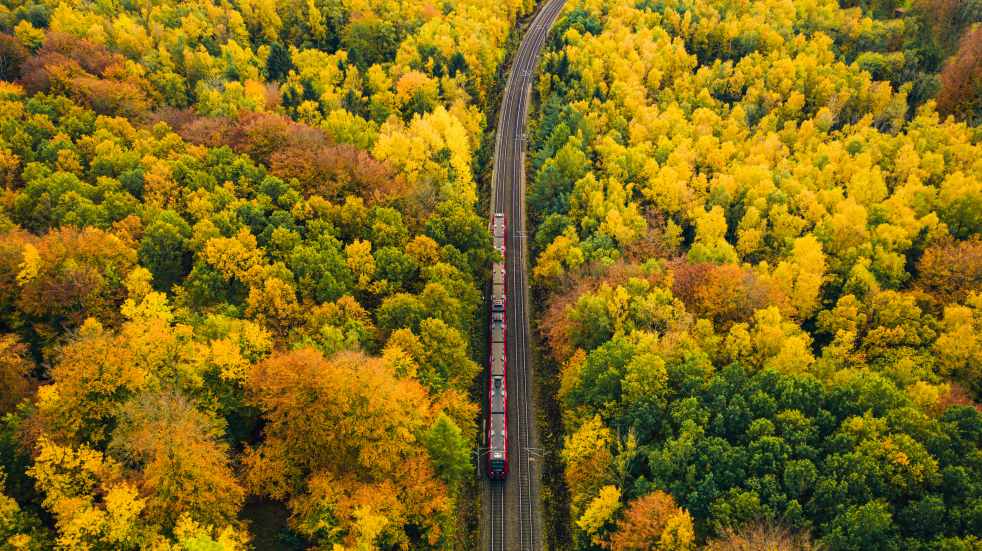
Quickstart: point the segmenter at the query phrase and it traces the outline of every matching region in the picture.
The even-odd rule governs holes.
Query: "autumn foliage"
[[[29,57],[29,52],[15,37],[8,34],[0,34],[0,79],[7,81],[16,81],[20,76],[22,67],[24,63]]]
[[[671,496],[660,490],[631,501],[618,524],[617,528],[606,547],[615,551],[638,551],[654,549],[665,550],[681,550],[693,548],[694,536],[691,518],[687,512],[679,508]]]
[[[412,540],[400,527],[406,523],[424,527],[424,541],[431,545],[441,540],[439,518],[449,514],[447,497],[435,477],[419,438],[431,420],[426,392],[416,381],[396,379],[382,361],[348,353],[328,360],[309,348],[272,357],[250,371],[247,381],[251,400],[265,416],[264,445],[245,454],[246,479],[252,490],[279,499],[289,499],[301,532],[313,537],[327,537],[331,528],[339,530],[349,544],[376,538],[394,545],[408,545]]]
[[[283,178],[294,178],[303,183],[303,191],[310,195],[318,195],[328,198],[338,198],[353,195],[362,196],[372,203],[397,199],[408,191],[405,182],[388,165],[373,158],[367,153],[349,145],[344,144],[331,147],[313,148],[306,146],[279,149],[270,160],[273,173]]]
[[[435,7],[424,1],[347,3],[313,1],[188,2],[165,1],[113,4],[32,2],[0,5],[0,381],[0,546],[21,549],[237,549],[277,547],[438,549],[468,547],[469,485],[479,406],[469,392],[479,371],[481,284],[493,253],[478,197],[477,153],[492,115],[486,111],[513,23],[533,9],[531,2],[456,0]],[[275,540],[250,542],[254,533]]]
[[[674,1],[630,3],[604,0],[573,5],[560,18],[543,57],[530,149],[529,197],[534,291],[544,305],[538,326],[554,374],[559,413],[551,428],[564,431],[562,463],[568,498],[570,549],[673,549],[699,545],[714,549],[877,549],[971,547],[979,544],[974,527],[960,522],[977,498],[982,473],[968,457],[982,448],[978,432],[982,350],[977,238],[982,231],[977,106],[973,107],[977,8],[970,2],[813,1],[805,2]],[[961,471],[974,497],[964,500],[943,481],[952,472]]]
[[[146,90],[150,86],[141,76],[125,66],[124,58],[91,41],[62,33],[53,32],[46,35],[44,43],[34,56],[27,60],[21,69],[21,80],[29,92],[62,92],[97,112],[133,116],[144,113],[150,105]]]
[[[941,74],[941,87],[938,97],[938,108],[945,114],[952,114],[978,122],[982,111],[982,53],[982,27],[978,25],[961,37],[957,51],[947,62]]]
[[[64,228],[52,232],[37,240],[16,233],[8,234],[3,239],[14,239],[21,244],[20,254],[9,257],[8,261],[16,264],[7,267],[8,274],[16,271],[16,285],[9,289],[9,299],[45,339],[52,339],[67,327],[78,328],[86,317],[95,317],[110,323],[118,323],[120,318],[118,310],[126,294],[122,278],[136,263],[136,253],[116,236],[94,228]]]
[[[0,400],[0,413],[6,413],[12,411],[21,400],[31,395],[35,381],[33,371],[35,366],[32,360],[28,357],[28,346],[20,341],[15,335],[0,335],[0,384],[5,390]]]
[[[733,323],[749,319],[756,310],[775,305],[783,305],[787,299],[781,295],[780,290],[768,281],[763,281],[750,270],[731,264],[716,265],[707,263],[695,264],[680,262],[672,268],[672,293],[686,303],[687,309],[701,317],[713,320],[717,327],[727,327]]]
[[[480,407],[471,392],[482,365],[482,287],[493,255],[483,203],[490,111],[517,22],[535,8],[529,0],[253,1],[152,2],[3,2],[0,11],[0,549],[473,548],[473,462]],[[529,140],[530,271],[548,358],[556,362],[563,447],[546,455],[568,484],[570,540],[555,548],[687,548],[693,545],[810,545],[790,534],[814,533],[816,545],[837,549],[956,549],[977,547],[982,330],[978,240],[982,227],[978,132],[979,32],[975,3],[954,1],[592,0],[569,4],[550,36],[536,79]]]
[[[807,534],[793,533],[780,525],[761,522],[757,522],[742,527],[736,530],[727,530],[722,538],[711,540],[706,547],[707,551],[808,551],[822,548],[810,541]]]
[[[941,242],[926,249],[917,266],[918,275],[916,285],[936,298],[939,304],[959,303],[964,301],[970,293],[982,289],[982,243],[978,239],[970,241],[955,241]]]

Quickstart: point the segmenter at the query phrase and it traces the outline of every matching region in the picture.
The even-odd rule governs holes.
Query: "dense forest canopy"
[[[480,405],[471,391],[481,370],[482,294],[493,252],[480,197],[499,75],[517,22],[535,8],[533,0],[28,0],[0,0],[0,546],[4,549],[247,549],[259,543],[283,549],[457,549],[473,546],[466,518]],[[564,436],[560,457],[568,502],[570,545],[578,549],[788,548],[957,550],[982,548],[982,131],[982,2],[966,0],[569,0],[540,68],[530,140],[528,193],[533,282],[546,366],[554,365]],[[260,526],[269,510],[288,519],[271,538]]]
[[[271,545],[295,548],[461,548],[468,539],[459,516],[462,482],[470,472],[478,406],[469,393],[480,367],[474,360],[482,286],[493,253],[478,199],[478,156],[506,43],[517,19],[532,9],[531,1],[251,0],[0,2],[0,341],[0,414],[5,414],[0,432],[0,547],[22,549],[244,549],[252,544],[246,500],[286,503],[290,530]]]
[[[982,4],[970,1],[700,0],[584,0],[573,3],[555,28],[539,79],[529,186],[535,292],[548,302],[538,321],[549,361],[557,366],[558,394],[566,435],[562,452],[572,545],[579,549],[801,549],[978,549],[982,542],[982,323],[982,136],[980,132]]]

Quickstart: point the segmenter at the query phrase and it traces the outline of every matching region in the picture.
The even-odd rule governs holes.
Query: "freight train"
[[[490,336],[490,354],[488,383],[489,401],[489,414],[487,433],[488,450],[487,455],[487,476],[493,480],[504,480],[508,473],[507,393],[506,299],[507,301],[505,270],[506,246],[506,222],[503,213],[495,213],[491,225],[491,230],[494,248],[500,253],[500,260],[493,263],[492,270],[491,319]]]

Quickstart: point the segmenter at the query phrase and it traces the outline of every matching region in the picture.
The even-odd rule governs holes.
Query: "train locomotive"
[[[504,480],[508,473],[507,395],[506,299],[505,261],[506,222],[503,213],[495,213],[491,225],[491,232],[495,249],[499,251],[501,259],[492,266],[491,324],[490,331],[490,354],[488,383],[489,401],[489,417],[487,425],[487,476],[493,480]]]

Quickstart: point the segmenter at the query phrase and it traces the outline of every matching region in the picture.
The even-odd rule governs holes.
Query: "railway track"
[[[489,488],[488,489],[489,521],[487,525],[488,531],[487,535],[490,539],[489,544],[490,549],[495,550],[505,549],[505,528],[504,483],[500,481],[488,481]]]
[[[508,293],[507,310],[508,365],[507,371],[509,455],[510,475],[504,483],[487,481],[484,543],[493,551],[536,551],[541,545],[541,517],[539,513],[539,477],[535,462],[537,458],[532,370],[529,342],[527,251],[525,200],[525,128],[535,66],[550,29],[564,6],[565,0],[546,0],[534,17],[514,57],[502,100],[496,137],[491,204],[494,212],[504,212],[508,223],[506,269]]]

